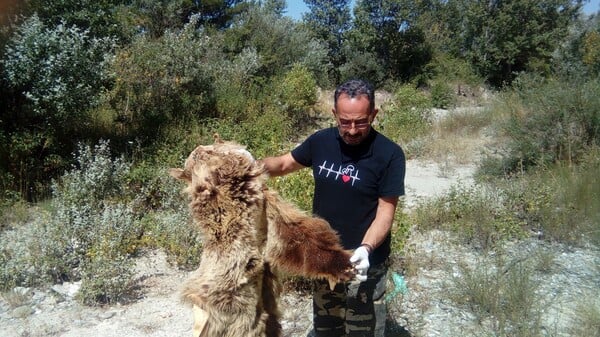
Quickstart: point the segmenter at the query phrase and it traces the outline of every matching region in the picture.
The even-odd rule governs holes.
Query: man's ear
[[[373,122],[376,116],[379,111],[377,108],[374,108],[372,111],[371,116],[372,114],[371,121],[372,122]]]
[[[175,168],[171,168],[169,171],[169,175],[179,180],[183,180],[189,183],[191,183],[192,180],[190,172],[187,171],[182,169]]]

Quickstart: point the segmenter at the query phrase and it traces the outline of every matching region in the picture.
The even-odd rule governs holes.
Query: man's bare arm
[[[380,197],[378,203],[376,216],[364,237],[362,243],[369,244],[372,248],[376,248],[384,241],[391,229],[398,200],[398,197]]]
[[[296,171],[305,167],[296,161],[290,153],[285,154],[280,156],[272,157],[268,157],[261,160],[266,169],[270,176],[281,176]]]

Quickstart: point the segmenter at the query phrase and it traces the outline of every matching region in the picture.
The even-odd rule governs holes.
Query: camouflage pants
[[[316,290],[313,295],[313,320],[315,337],[383,337],[385,329],[386,311],[384,300],[387,270],[387,262],[383,264],[371,267],[368,272],[368,278],[365,282],[354,281],[338,284],[331,290],[327,281],[318,281]]]

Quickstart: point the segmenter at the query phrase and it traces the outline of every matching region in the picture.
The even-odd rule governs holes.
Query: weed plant
[[[506,206],[520,219],[546,239],[575,245],[590,243],[596,245],[600,244],[600,186],[595,183],[598,170],[600,170],[600,157],[597,150],[591,149],[582,161],[581,165],[569,167],[564,164],[559,164],[545,170],[539,170],[534,174],[527,174],[520,177],[502,181],[497,186],[506,192],[507,198],[511,202]]]
[[[481,324],[483,332],[494,336],[506,336],[527,337],[542,336],[543,328],[541,321],[541,304],[536,293],[536,284],[533,277],[532,269],[529,265],[527,260],[518,260],[506,262],[502,258],[495,261],[481,261],[473,267],[462,266],[460,274],[453,279],[452,292],[452,297],[456,303],[468,306],[476,315]]]
[[[506,198],[501,191],[487,188],[483,185],[469,186],[459,184],[451,187],[448,193],[430,200],[420,205],[414,212],[415,221],[421,229],[444,229],[455,233],[465,242],[479,248],[490,249],[498,242],[506,239],[523,237],[525,233],[522,220],[515,216],[505,204]]]

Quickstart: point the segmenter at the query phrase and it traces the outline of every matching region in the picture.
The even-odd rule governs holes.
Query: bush
[[[507,94],[503,99],[503,106],[506,111],[499,110],[503,118],[499,123],[500,136],[505,146],[500,149],[500,157],[488,158],[484,168],[500,173],[505,172],[511,174],[538,166],[546,166],[562,160],[570,165],[579,162],[590,146],[598,146],[600,142],[600,98],[597,94],[600,90],[600,81],[595,80],[584,83],[580,81],[569,81],[545,80],[524,76],[515,81],[515,90]]]
[[[519,238],[524,236],[526,232],[526,223],[514,214],[511,209],[512,201],[501,189],[490,188],[480,185],[470,187],[455,185],[445,194],[427,201],[417,207],[414,214],[416,223],[421,227],[426,229],[439,228],[454,232],[465,242],[479,248],[488,249],[493,248],[497,242],[513,238]]]
[[[54,27],[45,26],[37,16],[33,15],[20,25],[6,46],[1,63],[2,77],[7,88],[6,93],[12,97],[7,109],[0,112],[1,127],[0,136],[0,178],[7,187],[21,193],[23,198],[29,201],[37,200],[42,195],[50,178],[58,176],[66,166],[74,143],[88,137],[89,109],[97,105],[101,93],[110,85],[108,68],[115,42],[108,38],[99,39],[90,36],[89,31],[62,23]],[[7,182],[5,175],[13,176],[12,182]]]
[[[307,124],[310,120],[309,112],[317,102],[317,84],[314,77],[307,68],[299,64],[295,64],[292,69],[285,74],[281,82],[276,84],[275,92],[278,92],[279,103],[282,105],[281,108],[286,114],[289,120],[294,127]]]
[[[459,274],[454,278],[451,293],[456,303],[469,306],[481,323],[483,329],[491,335],[498,336],[506,336],[525,337],[542,336],[542,331],[546,331],[541,319],[542,314],[540,306],[535,305],[540,302],[536,292],[537,286],[534,278],[534,274],[529,261],[515,260],[506,262],[499,258],[495,265],[486,260],[471,268],[462,266]]]
[[[93,150],[88,146],[79,145],[79,150],[75,157],[77,164],[58,181],[53,182],[54,197],[51,203],[51,211],[44,216],[37,218],[31,223],[7,232],[0,238],[3,247],[0,253],[0,258],[4,263],[0,272],[0,276],[5,286],[35,286],[51,283],[82,280],[81,296],[86,304],[96,300],[111,303],[122,300],[124,295],[131,282],[128,262],[131,256],[137,252],[141,232],[133,201],[127,200],[124,181],[131,167],[121,159],[111,159],[108,142],[101,142]],[[98,275],[106,276],[106,279],[98,279]]]
[[[197,17],[193,17],[181,31],[168,31],[161,38],[154,40],[145,35],[139,35],[129,46],[118,53],[113,64],[113,69],[115,76],[115,85],[108,96],[108,102],[115,114],[116,128],[121,130],[118,135],[132,139],[139,138],[145,146],[155,140],[158,132],[168,124],[179,119],[194,120],[199,117],[214,115],[214,95],[212,87],[213,65],[209,61],[218,46],[213,46],[206,35],[196,29]]]
[[[437,81],[432,84],[431,89],[431,100],[433,107],[439,108],[443,108],[445,109],[454,106],[455,102],[454,92],[450,85],[444,82]]]
[[[600,232],[597,227],[600,222],[600,188],[594,183],[597,173],[600,168],[600,155],[597,149],[593,149],[580,166],[570,167],[563,165],[558,165],[546,170],[524,175],[520,178],[507,180],[500,186],[505,192],[511,202],[508,209],[515,214],[526,223],[528,227],[533,229],[546,239],[571,244],[600,243]]]
[[[96,103],[108,79],[107,67],[115,42],[110,39],[99,39],[88,36],[89,32],[74,26],[68,27],[64,22],[53,28],[46,27],[37,16],[35,14],[21,25],[7,46],[2,64],[4,72],[3,76],[9,85],[25,98],[34,115],[56,128],[77,127],[84,119],[85,111]]]
[[[163,249],[167,254],[167,261],[172,264],[186,270],[192,270],[198,267],[202,250],[202,243],[201,232],[193,222],[190,215],[187,207],[187,203],[181,203],[179,207],[175,210],[149,213],[141,220],[144,230],[144,234],[141,240],[146,247]]]
[[[430,102],[426,96],[410,85],[404,85],[395,91],[393,99],[389,104],[384,107],[378,116],[379,124],[382,132],[392,140],[401,144],[406,144],[413,140],[425,135],[431,130],[430,109],[431,107]],[[412,154],[406,148],[408,158]]]
[[[270,185],[281,194],[283,198],[293,203],[309,214],[312,214],[312,205],[314,190],[314,180],[312,176],[312,171],[309,169],[304,169],[293,174],[274,178],[269,181]]]

